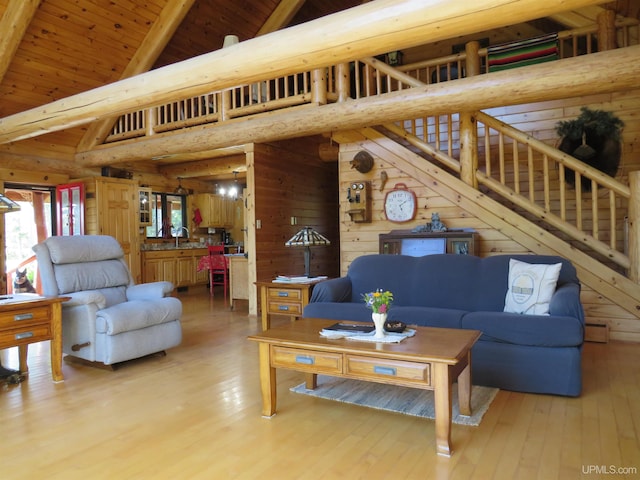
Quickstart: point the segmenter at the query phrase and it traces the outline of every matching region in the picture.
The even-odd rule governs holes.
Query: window
[[[166,238],[174,236],[184,237],[188,237],[186,209],[186,196],[180,195],[153,192],[151,196],[151,218],[152,224],[146,228],[146,234],[147,238]]]

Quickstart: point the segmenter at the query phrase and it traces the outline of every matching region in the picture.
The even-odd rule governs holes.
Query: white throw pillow
[[[506,295],[504,311],[512,313],[538,315],[549,315],[549,304],[556,287],[562,264],[530,264],[510,258],[509,269],[508,290]]]

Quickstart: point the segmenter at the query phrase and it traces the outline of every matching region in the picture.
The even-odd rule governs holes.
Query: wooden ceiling
[[[221,48],[225,34],[234,34],[245,40],[267,32],[269,22],[280,22],[277,28],[302,23],[359,5],[362,0],[88,0],[0,0],[0,56],[0,118],[90,90],[145,71],[180,61]],[[29,150],[32,154],[62,159],[71,158],[81,144],[88,142],[91,127],[86,125],[61,131],[2,147],[1,151],[14,153]],[[593,22],[601,7],[590,7],[530,23],[531,32],[541,32],[563,25],[567,28]],[[615,7],[626,16],[638,16],[638,0],[617,1]]]

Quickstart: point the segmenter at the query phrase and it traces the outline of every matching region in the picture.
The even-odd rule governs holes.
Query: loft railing
[[[363,59],[344,65],[331,66],[324,69],[295,73],[249,84],[239,85],[223,91],[216,91],[125,114],[119,117],[106,141],[107,143],[181,129],[204,124],[209,124],[279,109],[314,103],[320,104],[352,98],[357,99],[405,89],[420,85],[452,80],[463,77],[467,60],[466,51],[457,54],[404,66],[395,69],[376,59]],[[595,52],[597,26],[561,32],[558,34],[560,59]],[[619,47],[639,44],[640,28],[638,22],[626,20],[616,25],[616,39]],[[488,72],[487,49],[482,47],[477,53],[480,58],[481,73]]]

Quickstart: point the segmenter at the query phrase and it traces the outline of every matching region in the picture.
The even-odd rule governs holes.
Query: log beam
[[[156,105],[180,97],[194,96],[234,86],[241,80],[248,84],[269,78],[273,78],[293,72],[325,67],[334,64],[467,34],[518,23],[564,11],[600,3],[596,0],[566,0],[562,2],[541,2],[537,0],[477,0],[473,2],[452,2],[448,0],[377,0],[309,22],[242,42],[238,44],[126,79],[0,119],[0,143],[15,141],[92,122],[111,115],[119,115],[135,109]]]
[[[216,124],[208,128],[189,132],[158,135],[145,141],[138,140],[115,146],[105,145],[88,152],[76,154],[76,161],[86,166],[104,165],[147,158],[155,152],[175,154],[239,144],[264,142],[357,128],[431,115],[480,110],[494,107],[553,100],[592,94],[593,90],[603,93],[635,89],[640,72],[640,45],[615,50],[471,77],[345,102],[289,111],[283,110],[255,116],[238,127],[236,122]]]

